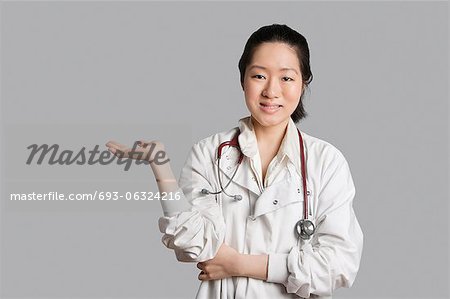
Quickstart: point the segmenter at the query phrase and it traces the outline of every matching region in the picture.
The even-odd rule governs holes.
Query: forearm
[[[169,161],[163,164],[150,163],[153,172],[157,183],[159,192],[161,193],[165,192],[167,195],[167,200],[160,200],[161,205],[165,216],[172,216],[178,212],[188,210],[190,206],[180,188],[171,168]],[[180,192],[180,194],[176,195],[176,192]],[[178,201],[174,199],[179,198]]]
[[[153,172],[160,192],[174,192],[178,190],[179,186],[174,174],[172,170],[169,162],[166,163],[161,165],[156,165],[155,163],[151,163],[150,165]]]
[[[240,264],[239,269],[240,275],[238,276],[243,276],[262,280],[266,280],[267,278],[268,255],[257,255],[241,254],[240,259]]]

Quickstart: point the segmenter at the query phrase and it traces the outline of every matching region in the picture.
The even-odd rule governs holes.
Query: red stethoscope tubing
[[[306,166],[304,150],[303,140],[302,136],[300,132],[297,127],[299,138],[300,149],[301,161],[301,170],[303,190],[304,206],[304,212],[303,219],[308,219],[308,197],[307,193],[306,170]],[[239,150],[240,154],[238,162],[238,166],[242,161],[244,156],[240,148],[238,141],[238,137],[240,133],[239,131],[230,141],[226,141],[220,144],[218,148],[217,155],[218,153],[218,159],[221,159],[222,151],[225,146],[229,146],[237,148]]]
[[[304,219],[308,219],[308,197],[307,192],[306,171],[306,166],[304,150],[303,139],[299,130],[297,129],[299,137],[300,148],[301,158],[301,168],[302,182],[303,188],[304,208]]]

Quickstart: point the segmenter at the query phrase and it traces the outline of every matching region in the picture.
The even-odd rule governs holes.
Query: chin
[[[257,116],[253,116],[253,117],[260,125],[265,127],[274,126],[281,124],[285,119],[278,116],[262,115],[264,116],[259,115],[255,115]]]

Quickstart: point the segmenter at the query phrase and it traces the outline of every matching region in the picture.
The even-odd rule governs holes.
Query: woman
[[[250,36],[239,63],[240,79],[246,103],[251,115],[240,120],[237,128],[210,136],[193,145],[177,184],[169,164],[150,163],[161,192],[177,192],[180,201],[161,201],[164,214],[158,221],[164,245],[174,250],[178,261],[197,262],[201,283],[196,298],[330,298],[335,288],[352,286],[358,270],[363,246],[363,235],[352,206],[355,190],[347,161],[339,150],[329,143],[297,130],[296,123],[306,116],[302,102],[304,92],[312,79],[307,41],[301,34],[285,25],[273,24],[259,29]],[[304,210],[315,226],[315,230],[310,238],[300,238],[297,222],[304,217]],[[127,147],[110,141],[107,146],[113,153],[135,158]],[[218,146],[236,137],[240,148],[225,146],[218,161]],[[140,151],[147,156],[149,142],[141,141]],[[156,147],[162,151],[165,145],[155,140]],[[305,190],[301,173],[305,173],[307,185]],[[306,171],[302,170],[302,147]]]

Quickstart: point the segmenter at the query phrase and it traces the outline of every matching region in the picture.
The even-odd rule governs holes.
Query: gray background
[[[143,165],[125,171],[118,165],[67,166],[25,165],[29,144],[57,143],[64,149],[78,150],[84,146],[89,149],[113,139],[129,145],[139,138],[164,140],[177,175],[192,143],[212,134],[236,126],[238,119],[248,115],[240,85],[237,64],[247,38],[261,25],[284,23],[304,34],[310,44],[313,81],[304,105],[310,116],[298,125],[306,132],[329,142],[341,150],[349,162],[357,191],[354,206],[365,236],[363,257],[359,274],[353,288],[337,290],[335,298],[448,298],[449,234],[448,211],[448,6],[447,2],[213,2],[2,2],[1,7],[1,285],[1,298],[193,298],[199,283],[195,264],[178,263],[173,253],[162,245],[157,220],[162,213],[158,202],[9,202],[11,192],[157,191],[150,169]]]

